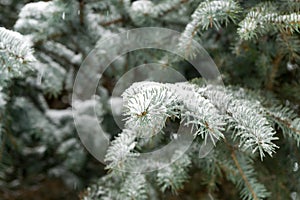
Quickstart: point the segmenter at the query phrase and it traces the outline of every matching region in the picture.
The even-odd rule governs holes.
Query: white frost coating
[[[101,21],[101,17],[97,14],[91,13],[93,12],[88,12],[85,17],[85,22],[87,26],[89,32],[97,39],[104,36],[105,35],[110,36],[114,33],[109,30],[104,28],[101,25],[100,27]]]
[[[56,95],[61,92],[62,88],[63,89],[65,77],[66,75],[66,71],[61,65],[56,62],[49,56],[45,54],[41,53],[40,56],[42,58],[43,62],[36,62],[35,64],[37,69],[39,73],[38,80],[37,78],[38,83],[41,83],[41,87],[43,88],[44,92],[48,93],[52,95]]]
[[[76,102],[75,106],[78,113],[83,114],[92,114],[94,109],[94,105],[95,106],[97,102],[91,99],[92,100],[81,101]]]
[[[166,118],[177,114],[173,111],[176,109],[177,96],[165,85],[159,83],[155,84],[151,82],[143,82],[139,84],[134,84],[128,89],[123,93],[124,107],[124,113],[126,117],[126,127],[134,127],[140,135],[148,137],[152,135],[156,134],[161,131],[165,124]]]
[[[82,134],[79,135],[81,140],[86,147],[88,147],[88,150],[98,154],[94,154],[92,155],[96,155],[98,159],[104,160],[104,156],[108,147],[108,143],[109,135],[101,129],[100,133],[96,126],[99,126],[99,120],[94,118],[94,117],[87,115],[83,115],[79,114],[75,119],[76,127],[77,132]]]
[[[152,2],[148,0],[141,0],[133,2],[131,8],[133,12],[140,12],[144,14],[146,14],[151,13],[153,6],[154,6]]]
[[[75,101],[73,105],[76,110],[76,114],[81,115],[94,115],[92,114],[96,111],[97,114],[102,115],[104,114],[102,107],[102,105],[100,101],[99,97],[96,96],[94,100],[93,98],[85,101],[81,101],[79,100]]]
[[[109,99],[109,103],[113,113],[119,116],[122,114],[123,104],[123,99],[119,97],[112,97]]]
[[[136,94],[139,93],[142,88],[153,89],[158,89],[162,87],[163,86],[159,83],[157,82],[145,81],[143,82],[133,83],[130,88],[126,89],[122,95],[122,96],[125,101],[128,97]]]
[[[112,141],[111,145],[107,151],[107,153],[105,157],[105,162],[108,162],[107,169],[117,167],[117,168],[121,168],[128,158],[137,156],[140,154],[136,153],[131,152],[135,148],[136,144],[135,138],[135,133],[129,130],[125,129],[124,128],[123,132],[118,135],[114,141]]]
[[[33,16],[33,17],[37,18],[41,18],[42,14],[46,12],[44,11],[47,10],[47,12],[55,11],[52,6],[52,10],[51,11],[51,6],[48,6],[54,3],[52,2],[48,2],[38,1],[40,2],[29,3],[24,6],[21,11],[19,15],[20,18],[25,18]]]
[[[36,60],[34,56],[33,55],[33,51],[30,47],[30,44],[27,39],[23,37],[20,33],[13,31],[8,30],[2,27],[0,27],[0,50],[3,50],[14,55],[22,61],[25,62],[31,62]]]
[[[63,57],[70,61],[71,61],[72,64],[80,64],[82,60],[82,55],[80,54],[75,54],[72,50],[67,48],[66,46],[56,42],[48,41],[43,45],[50,51],[55,52],[58,56]],[[59,51],[56,50],[60,49],[59,50]]]
[[[63,12],[62,17],[63,20],[65,20],[65,12]]]
[[[61,110],[57,110],[49,109],[51,110],[47,110],[46,115],[50,117],[56,124],[59,124],[60,121],[65,118],[72,119],[73,117],[72,110],[70,109]]]
[[[5,106],[6,102],[4,99],[4,95],[1,91],[1,88],[0,91],[0,108],[4,106]]]
[[[288,61],[286,66],[288,71],[292,71],[298,68],[298,66],[295,62],[295,64],[292,64],[289,60],[289,63]]]
[[[62,154],[67,152],[67,151],[73,147],[77,144],[78,144],[78,142],[76,138],[70,138],[70,139],[62,143],[57,150],[57,152]]]
[[[36,2],[27,4],[22,8],[20,12],[19,17],[14,26],[14,29],[23,33],[29,34],[34,36],[33,39],[36,42],[42,40],[44,40],[50,35],[61,33],[62,31],[66,29],[66,24],[61,17],[66,9],[66,5],[64,3],[60,3],[60,1],[50,1],[46,2]],[[66,20],[70,13],[66,13]],[[73,5],[67,4],[71,7]]]
[[[82,59],[82,54],[77,54],[73,56],[71,60],[72,63],[76,64],[80,64],[82,62],[83,58]]]

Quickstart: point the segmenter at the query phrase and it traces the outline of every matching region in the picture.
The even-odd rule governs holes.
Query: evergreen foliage
[[[109,1],[87,0],[18,1],[7,0],[0,3],[0,43],[0,199],[8,199],[7,195],[13,198],[13,193],[44,179],[60,178],[73,193],[79,193],[82,200],[113,199],[172,199],[176,198],[193,199],[297,199],[300,194],[299,160],[300,130],[299,106],[300,102],[300,39],[299,35],[300,17],[300,2],[296,0],[268,1],[204,0],[136,0],[113,0]],[[116,59],[104,73],[92,100],[78,100],[72,104],[71,99],[75,77],[84,59],[103,39],[134,28],[152,26],[169,28],[182,32],[176,51],[182,51],[186,58],[193,58],[197,53],[191,44],[195,38],[212,56],[222,74],[225,86],[213,84],[195,75],[190,65],[181,58],[159,50],[144,49],[131,52]],[[135,67],[146,63],[163,63],[162,73],[165,67],[175,69],[186,76],[189,82],[162,83],[151,80],[137,82],[125,87],[120,99],[113,96],[113,90],[121,76]],[[99,165],[85,149],[76,133],[76,127],[93,135],[96,129],[92,121],[95,109],[99,124],[104,127],[105,134],[111,141],[105,156],[106,167]],[[141,156],[156,149],[175,141],[167,157],[141,160]],[[123,119],[124,127],[121,131],[113,121],[112,113]],[[104,54],[101,49],[96,48],[96,55],[100,66],[104,65]],[[194,140],[186,150],[180,141],[190,137]],[[86,82],[98,74],[91,71],[86,76]],[[103,146],[105,142],[91,139],[90,143]],[[110,45],[106,44],[113,54],[119,50]],[[75,128],[73,116],[79,117]],[[136,77],[128,77],[129,84]],[[23,195],[19,199],[29,199]]]

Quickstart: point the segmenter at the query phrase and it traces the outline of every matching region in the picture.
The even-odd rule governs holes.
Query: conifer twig
[[[120,17],[121,18],[114,19],[110,21],[107,21],[100,24],[105,27],[105,26],[109,26],[113,24],[121,23],[125,20],[124,19]]]
[[[270,75],[268,79],[268,81],[266,85],[266,88],[269,90],[273,90],[274,83],[277,73],[279,69],[280,63],[283,58],[283,55],[279,53],[279,55],[278,53],[272,63],[272,67]]]
[[[241,174],[242,178],[244,181],[247,187],[251,193],[254,200],[259,200],[251,185],[246,176],[237,159],[235,154],[234,150],[232,150],[231,155],[232,158],[235,164],[238,169],[239,173]]]

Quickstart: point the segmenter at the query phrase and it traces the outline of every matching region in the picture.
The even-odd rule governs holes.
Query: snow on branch
[[[248,40],[256,38],[261,35],[269,31],[274,30],[281,32],[287,32],[291,33],[295,32],[299,32],[300,14],[296,12],[292,13],[280,14],[276,7],[272,4],[268,3],[263,3],[251,9],[243,20],[239,24],[238,33],[243,40]]]
[[[264,108],[260,104],[259,102],[253,102],[244,98],[242,98],[238,91],[236,91],[219,87],[208,86],[207,90],[203,92],[206,97],[212,101],[214,105],[218,108],[226,115],[227,119],[227,123],[228,127],[234,131],[234,138],[240,138],[239,146],[244,150],[250,149],[254,153],[258,151],[262,160],[265,155],[265,152],[271,156],[275,152],[275,148],[279,148],[272,141],[279,139],[274,136],[276,132],[262,112]]]
[[[13,76],[18,76],[22,74],[22,72],[31,68],[29,64],[36,60],[33,54],[33,50],[30,47],[30,43],[26,39],[26,38],[19,33],[0,27],[0,66],[1,68],[0,72],[1,80],[6,79]]]
[[[192,19],[190,23],[188,23],[181,37],[179,47],[185,50],[185,55],[190,55],[192,52],[191,46],[192,40],[197,33],[199,29],[206,30],[210,27],[210,28],[214,27],[218,29],[220,28],[222,23],[226,25],[231,21],[235,22],[238,14],[241,9],[237,3],[232,0],[228,0],[230,1],[225,0],[209,1],[208,0],[199,4],[198,8],[194,12],[192,15]]]

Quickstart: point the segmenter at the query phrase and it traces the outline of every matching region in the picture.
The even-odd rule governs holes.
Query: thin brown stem
[[[81,27],[84,23],[84,0],[79,0],[79,10],[80,14],[79,12],[80,23]]]
[[[104,22],[101,23],[102,26],[108,26],[113,24],[120,23],[124,21],[123,18],[116,18],[118,19],[114,19],[110,21]]]
[[[298,134],[300,134],[300,130],[297,129],[293,127],[292,126],[291,122],[290,122],[286,120],[284,120],[280,118],[273,115],[273,114],[269,112],[267,113],[278,121],[286,126],[293,131]]]
[[[266,85],[266,88],[269,90],[273,90],[274,84],[275,79],[278,71],[279,69],[280,63],[283,58],[283,55],[279,53],[279,55],[278,53],[272,63],[272,67],[271,72],[269,76],[268,81]]]
[[[179,8],[180,6],[181,5],[188,2],[190,0],[181,0],[180,2],[169,9],[164,11],[164,12],[159,15],[159,17],[160,17],[166,14],[175,10]]]
[[[235,154],[234,149],[231,154],[231,156],[235,164],[238,169],[239,173],[241,174],[242,178],[244,181],[246,186],[249,190],[251,193],[254,200],[258,200],[258,198],[252,187],[247,178],[237,159]]]
[[[258,200],[259,199],[254,191],[254,190],[245,174],[240,164],[239,163],[235,153],[235,149],[228,143],[226,139],[224,139],[224,141],[227,146],[231,151],[231,156],[234,162],[234,163],[243,179],[247,188],[249,189],[250,193],[251,193],[254,200]]]

